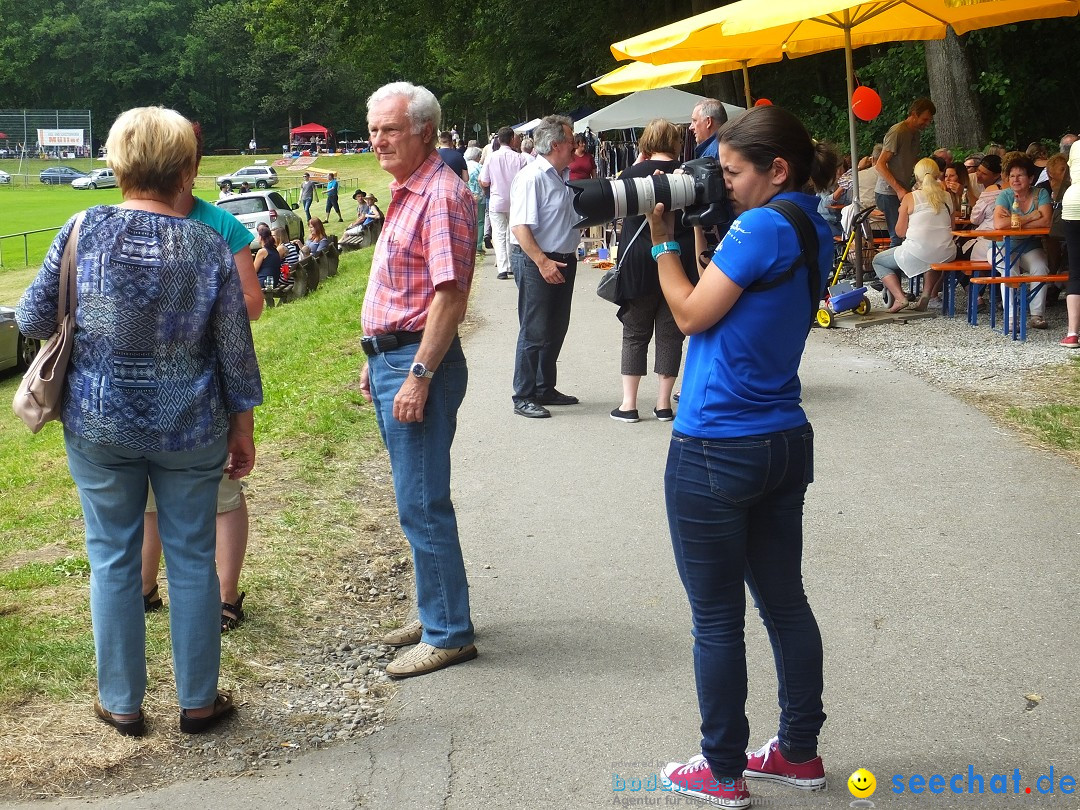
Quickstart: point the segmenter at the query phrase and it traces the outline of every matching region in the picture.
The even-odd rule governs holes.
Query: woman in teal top
[[[684,384],[669,451],[665,482],[668,517],[676,563],[692,609],[696,682],[701,719],[701,754],[664,768],[665,787],[728,807],[748,807],[751,801],[744,777],[768,778],[810,790],[825,787],[824,769],[816,747],[824,718],[821,636],[801,583],[802,515],[805,491],[813,476],[813,431],[801,407],[798,369],[810,323],[831,264],[833,237],[817,210],[818,198],[805,192],[811,182],[819,190],[832,182],[838,158],[828,148],[813,143],[799,119],[776,106],[756,107],[724,125],[718,133],[719,156],[728,193],[737,216],[695,287],[685,275],[673,237],[673,217],[658,206],[649,219],[662,290],[681,331],[689,337]],[[778,673],[780,713],[779,733],[748,759],[749,726],[746,718],[747,674],[743,634],[746,580],[772,643]],[[819,273],[814,284],[798,234],[785,216],[765,204],[789,200],[812,227]]]
[[[1004,168],[1009,187],[1002,190],[998,196],[994,212],[994,228],[1003,230],[1011,228],[1011,217],[1014,200],[1017,204],[1021,229],[1049,228],[1052,220],[1052,202],[1050,194],[1046,189],[1033,187],[1039,170],[1028,156],[1018,156]],[[1011,238],[1010,259],[1013,265],[1009,274],[1048,275],[1049,271],[1046,254],[1040,238]],[[1033,328],[1046,329],[1045,310],[1045,299],[1047,287],[1043,283],[1029,298],[1029,312],[1028,325]],[[1003,243],[999,242],[995,254],[997,258],[995,269],[998,275],[1004,274],[1004,254]]]

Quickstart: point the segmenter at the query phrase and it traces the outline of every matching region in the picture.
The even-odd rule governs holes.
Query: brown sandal
[[[180,730],[185,733],[192,734],[204,733],[218,724],[221,720],[236,709],[229,692],[219,692],[213,704],[211,714],[204,717],[192,717],[187,714],[187,710],[181,708],[179,723]]]
[[[159,595],[159,589],[156,583],[148,593],[143,594],[144,608],[144,612],[148,613],[159,610],[163,607],[163,601]]]

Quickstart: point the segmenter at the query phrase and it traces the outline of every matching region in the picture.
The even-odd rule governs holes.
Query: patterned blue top
[[[62,419],[67,430],[95,443],[122,446],[146,452],[191,450],[207,446],[227,431],[229,414],[247,411],[262,402],[261,381],[241,286],[230,249],[211,227],[192,220],[109,206],[95,206],[87,211],[79,233],[77,253],[78,299],[74,347],[67,373]],[[16,314],[21,332],[45,340],[56,330],[61,256],[74,220],[69,221],[57,235],[38,274],[21,299]]]

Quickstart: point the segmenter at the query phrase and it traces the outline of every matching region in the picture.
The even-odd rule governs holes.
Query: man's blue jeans
[[[519,335],[517,340],[513,398],[515,402],[530,400],[538,402],[556,390],[558,358],[569,326],[577,263],[576,256],[563,257],[567,266],[561,270],[565,280],[562,284],[551,284],[545,281],[534,261],[517,245],[512,245],[510,253],[511,265],[518,290]]]
[[[84,515],[87,553],[90,565],[90,604],[97,661],[99,702],[106,711],[122,714],[138,712],[146,691],[145,624],[142,596],[141,553],[148,482],[154,487],[160,533],[167,567],[170,629],[178,700],[182,708],[193,709],[209,706],[216,700],[220,660],[220,595],[215,563],[217,494],[227,453],[225,436],[207,447],[192,451],[146,453],[117,446],[95,444],[65,430],[65,440],[70,472],[77,487]]]
[[[801,571],[803,506],[805,491],[813,476],[813,431],[809,423],[789,431],[732,439],[701,440],[673,432],[665,476],[666,502],[676,564],[690,602],[693,623],[695,672],[703,737],[701,748],[716,778],[742,777],[750,731],[745,712],[747,674],[744,639],[745,582],[753,597],[772,644],[779,685],[779,740],[785,751],[801,759],[815,756],[818,734],[825,719],[822,703],[823,663],[821,636],[804,592]]]
[[[875,193],[875,201],[878,209],[883,212],[888,230],[891,239],[890,244],[891,247],[897,247],[903,242],[903,238],[896,235],[896,228],[899,216],[899,212],[901,200],[896,195],[889,193],[890,194]]]
[[[313,198],[302,198],[301,201],[305,214],[305,218],[304,227],[307,228],[311,220],[310,209],[313,202]]]
[[[393,400],[410,373],[418,345],[403,346],[368,358],[370,389],[380,432],[389,453],[400,522],[412,549],[419,618],[423,626],[423,641],[438,648],[454,648],[472,643],[474,635],[469,606],[468,587],[451,493],[451,447],[456,430],[458,410],[464,398],[468,379],[467,364],[459,341],[456,337],[430,382],[423,422],[403,423],[393,418]]]

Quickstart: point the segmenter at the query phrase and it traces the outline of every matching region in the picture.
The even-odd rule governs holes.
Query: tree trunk
[[[985,126],[975,92],[972,66],[964,43],[949,26],[945,40],[925,41],[926,62],[931,95],[936,107],[935,124],[938,145],[945,147],[960,147],[966,149],[978,149],[986,140]]]

